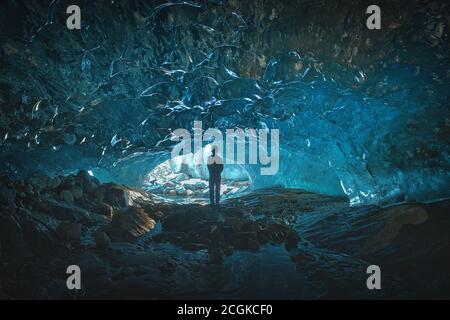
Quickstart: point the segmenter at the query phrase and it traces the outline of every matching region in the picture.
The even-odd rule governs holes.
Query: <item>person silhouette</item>
[[[217,153],[217,146],[213,145],[211,148],[211,156],[208,157],[208,163],[207,165],[209,173],[209,184],[210,204],[218,204],[220,200],[221,178],[221,174],[224,168],[222,159]]]

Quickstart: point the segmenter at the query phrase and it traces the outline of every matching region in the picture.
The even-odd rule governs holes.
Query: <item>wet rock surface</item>
[[[135,240],[139,237],[149,232],[155,225],[155,221],[151,218],[148,215],[142,208],[129,206],[120,210],[112,219],[111,223],[104,228],[109,237],[116,241],[130,241]]]
[[[57,177],[60,181],[42,188],[38,194],[19,196],[29,183],[1,178],[2,186],[12,191],[0,202],[0,270],[1,296],[5,298],[36,298],[40,299],[105,298],[145,299],[162,298],[377,298],[442,298],[450,296],[447,272],[450,265],[448,254],[450,247],[448,208],[450,204],[448,200],[426,204],[402,204],[384,208],[373,206],[349,207],[345,199],[320,195],[293,189],[278,189],[254,191],[244,196],[228,199],[219,206],[167,203],[143,191],[112,184],[98,184],[96,188],[105,190],[101,199],[83,189],[83,196],[74,204],[62,202],[58,188],[75,182],[82,186],[90,177],[73,176]],[[366,268],[373,264],[380,265],[383,273],[383,290],[377,293],[366,289]],[[75,294],[65,287],[67,265],[79,265],[83,275],[83,290]],[[65,215],[54,214],[55,204],[70,211]],[[110,205],[105,205],[104,199],[109,199]]]

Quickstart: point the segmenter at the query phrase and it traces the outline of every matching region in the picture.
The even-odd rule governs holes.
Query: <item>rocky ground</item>
[[[165,176],[163,181],[154,181],[152,180],[146,181],[144,185],[146,190],[156,194],[162,194],[168,197],[172,196],[174,197],[178,196],[187,197],[192,199],[207,198],[209,199],[209,188],[208,181],[200,178],[194,178],[182,173],[177,174],[172,174]],[[228,195],[232,195],[244,192],[249,190],[250,182],[244,181],[222,180],[221,193],[225,198]]]
[[[117,184],[103,184],[83,170],[75,175],[34,178],[22,181],[14,181],[1,177],[0,197],[0,297],[25,299],[88,298],[218,298],[223,297],[256,298],[266,291],[266,297],[318,298],[341,297],[450,297],[450,284],[446,272],[450,264],[450,246],[448,209],[449,200],[428,204],[405,204],[383,209],[375,206],[349,208],[346,199],[329,197],[296,190],[276,189],[259,191],[225,201],[219,206],[169,203],[154,195]],[[384,290],[380,293],[368,292],[365,285],[366,269],[371,263],[382,266]],[[70,291],[66,286],[66,267],[72,264],[79,265],[82,271],[82,289]],[[262,280],[244,279],[251,273],[261,276]],[[270,282],[278,277],[282,277],[274,285]]]

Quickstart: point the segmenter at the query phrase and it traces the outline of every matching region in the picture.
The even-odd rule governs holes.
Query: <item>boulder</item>
[[[176,176],[174,179],[175,182],[179,182],[184,180],[188,180],[189,178],[189,176],[188,175],[184,173],[181,173],[177,175]]]
[[[15,207],[15,201],[16,193],[15,189],[2,185],[0,185],[0,203],[6,206],[11,207]]]
[[[101,187],[99,187],[94,193],[94,198],[99,202],[103,202],[104,200],[106,191],[105,188]]]
[[[105,232],[102,231],[95,233],[94,238],[96,243],[96,247],[101,250],[103,250],[107,248],[111,243],[111,239],[109,237]]]
[[[95,192],[100,185],[100,184],[99,180],[90,174],[85,170],[80,170],[77,174],[76,178],[77,184],[83,188],[85,192],[91,194]]]
[[[291,231],[290,227],[286,225],[278,223],[270,223],[267,227],[267,236],[268,234],[270,240],[275,242],[276,243],[281,243],[286,239],[287,233],[288,235]]]
[[[50,180],[48,184],[48,188],[51,190],[58,188],[61,184],[62,183],[62,179],[60,177],[56,176],[51,179]]]
[[[72,187],[70,191],[71,192],[74,199],[77,200],[81,199],[83,196],[83,189],[79,186],[76,185]]]
[[[260,245],[258,241],[257,234],[254,232],[238,232],[240,233],[235,233],[232,238],[232,243],[234,248],[239,249],[245,250],[256,251],[258,250]]]
[[[80,222],[84,224],[90,224],[92,219],[91,214],[87,211],[79,207],[69,203],[57,201],[57,200],[49,198],[50,199],[45,199],[46,211],[45,209],[46,214],[56,219],[61,220],[68,220],[73,221]],[[69,191],[70,196],[72,196]]]
[[[74,203],[74,198],[72,192],[68,190],[62,190],[60,194],[60,198],[67,203],[72,204]]]
[[[24,190],[27,195],[32,196],[34,195],[34,191],[32,185],[31,185],[27,183],[24,187]]]
[[[251,222],[243,218],[233,217],[227,217],[224,224],[226,225],[224,226],[230,226],[235,231],[241,231],[247,225],[251,223]]]
[[[212,248],[208,248],[208,254],[210,263],[215,264],[222,264],[223,260],[224,253],[223,252],[219,247],[210,247]]]
[[[165,215],[162,211],[158,210],[150,210],[152,211],[147,211],[150,217],[156,221],[158,221],[162,219]]]
[[[203,189],[207,187],[207,184],[204,182],[200,181],[195,183],[195,188],[199,189]]]
[[[64,178],[62,182],[62,186],[66,189],[69,189],[75,185],[76,183],[75,177],[71,175],[69,175]]]
[[[292,230],[287,234],[285,242],[285,248],[289,251],[293,249],[297,248],[299,240],[299,236],[296,232]]]
[[[127,207],[120,210],[118,214],[114,216],[110,224],[105,227],[105,231],[110,237],[114,241],[132,241],[141,236],[145,234],[155,227],[156,222],[141,208],[133,207]]]
[[[97,205],[96,209],[96,213],[106,216],[106,217],[111,219],[113,216],[113,211],[114,211],[112,206],[103,202],[101,202]]]
[[[174,188],[176,185],[172,182],[169,181],[169,182],[164,183],[164,187],[167,188]]]
[[[185,181],[183,185],[184,185],[185,188],[190,190],[195,191],[201,190],[207,187],[207,185],[205,182],[192,179],[192,180]]]
[[[233,246],[229,245],[226,245],[223,249],[223,254],[224,252],[225,256],[231,256],[233,254],[234,250]]]
[[[179,186],[177,186],[176,191],[177,195],[186,195],[186,189],[181,185]]]
[[[7,212],[0,206],[0,242],[2,249],[2,253],[1,251],[3,261],[12,261],[17,259],[21,259],[29,256],[30,254],[28,247],[23,236],[24,232],[19,220],[17,216],[11,212]]]
[[[104,202],[111,205],[111,206],[118,207],[126,207],[128,202],[127,197],[126,187],[123,187],[118,185],[108,184],[110,185],[105,185],[105,189]]]
[[[88,181],[91,177],[91,175],[87,172],[89,171],[83,170],[79,170],[77,174],[77,177],[84,181]]]
[[[29,179],[29,184],[32,185],[34,192],[39,193],[45,189],[47,188],[49,178],[47,177],[33,177]]]
[[[20,223],[22,227],[23,233],[23,237],[26,243],[28,250],[35,255],[42,257],[48,257],[54,254],[54,250],[56,241],[53,230],[48,226],[52,223],[45,223],[40,220],[36,218],[36,214],[30,211],[22,210],[21,215],[22,217]],[[31,216],[35,219],[30,219]]]
[[[68,221],[64,221],[60,223],[61,224],[57,227],[56,232],[57,234],[60,239],[66,241],[77,241],[80,239],[81,235],[81,224],[80,224],[76,222]]]
[[[162,224],[164,231],[177,232],[196,232],[202,228],[207,227],[213,224],[217,224],[223,220],[221,214],[214,210],[213,210],[206,206],[196,205],[185,205],[172,208],[170,213],[162,220]]]
[[[85,192],[89,194],[93,194],[97,189],[100,186],[94,181],[90,181],[86,183],[84,187],[85,188]]]

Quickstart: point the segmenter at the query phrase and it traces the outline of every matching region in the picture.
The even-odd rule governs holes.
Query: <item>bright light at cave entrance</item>
[[[145,176],[143,186],[146,190],[169,197],[182,197],[188,202],[209,197],[208,176],[208,170],[206,164],[194,164],[193,158],[200,155],[191,153],[186,155],[167,160],[158,165]],[[251,183],[248,173],[242,165],[227,165],[222,174],[221,192],[224,198],[239,194],[249,190]],[[207,157],[210,152],[210,146],[208,145],[199,152],[203,152],[203,156]]]

